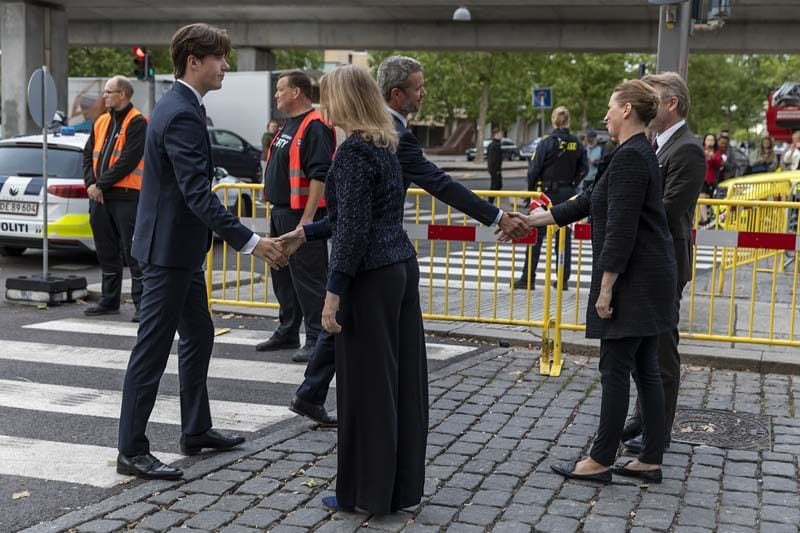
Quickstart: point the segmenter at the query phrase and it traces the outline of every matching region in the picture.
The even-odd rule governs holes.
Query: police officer
[[[85,146],[83,163],[84,179],[90,201],[90,220],[96,251],[102,274],[102,295],[99,303],[85,308],[84,315],[93,316],[119,313],[122,286],[123,256],[130,269],[132,280],[131,294],[136,310],[131,321],[137,322],[142,290],[142,272],[137,261],[130,255],[143,169],[143,157],[147,123],[140,111],[132,105],[133,86],[124,76],[116,76],[107,81],[102,95],[107,112],[99,116],[93,126],[92,132]]]
[[[576,136],[569,133],[570,117],[569,111],[563,105],[552,110],[551,121],[554,130],[538,146],[529,163],[528,176],[528,190],[545,192],[554,205],[564,202],[576,194],[578,186],[588,171],[588,164],[586,152]],[[522,271],[521,278],[514,282],[514,289],[528,289],[528,259],[532,260],[533,265],[529,289],[534,290],[535,276],[545,231],[540,231],[538,241],[534,246],[530,247]],[[567,290],[567,282],[570,276],[571,258],[571,231],[567,228],[564,268],[563,290]]]

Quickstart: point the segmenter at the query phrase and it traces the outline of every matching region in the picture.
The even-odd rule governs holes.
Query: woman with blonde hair
[[[398,136],[376,83],[365,69],[350,65],[336,68],[321,79],[321,110],[332,124],[343,129],[348,137],[339,147],[327,178],[325,194],[332,231],[332,244],[327,291],[321,322],[326,330],[335,334],[337,387],[338,433],[336,497],[322,498],[326,507],[352,512],[356,507],[375,514],[384,514],[418,504],[422,496],[428,421],[428,403],[426,354],[418,289],[419,273],[414,247],[403,229],[404,184],[401,169],[395,153]]]
[[[599,427],[589,457],[572,464],[551,466],[554,471],[568,478],[609,483],[613,473],[660,484],[662,477],[660,466],[665,444],[665,405],[657,353],[657,336],[675,327],[677,316],[674,296],[677,285],[677,270],[673,244],[662,200],[662,180],[656,156],[644,133],[645,128],[658,113],[659,97],[652,87],[638,79],[621,83],[613,92],[605,119],[609,134],[620,143],[606,168],[599,168],[594,186],[573,199],[552,207],[550,211],[536,211],[527,218],[531,226],[557,224],[562,227],[591,215],[593,256],[591,281],[586,320],[586,337],[600,339],[600,369],[602,393]],[[643,448],[637,459],[621,466],[612,466],[618,449],[629,404],[630,377],[632,370],[638,373],[637,385],[644,423]]]

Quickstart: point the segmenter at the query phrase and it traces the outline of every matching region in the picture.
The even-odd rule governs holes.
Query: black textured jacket
[[[405,261],[417,254],[403,227],[403,217],[405,190],[400,164],[395,154],[387,148],[379,148],[365,141],[358,135],[351,135],[339,147],[327,177],[325,195],[329,219],[332,230],[332,247],[329,268],[328,290],[336,294],[345,294],[351,281],[359,272],[371,270]]]
[[[592,214],[592,244],[593,254],[592,275],[586,320],[586,336],[590,338],[610,338],[639,337],[656,335],[673,329],[678,321],[674,303],[677,280],[675,254],[662,199],[662,180],[656,155],[643,133],[630,138],[615,151],[608,166],[597,176],[594,186],[574,199],[552,207],[553,217],[560,226],[574,222]],[[613,317],[608,320],[600,319],[595,308],[604,271],[620,273],[612,292]]]

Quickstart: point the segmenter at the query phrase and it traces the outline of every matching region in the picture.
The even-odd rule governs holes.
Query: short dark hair
[[[227,56],[231,49],[231,41],[225,30],[203,23],[194,23],[178,29],[171,39],[170,52],[176,78],[180,79],[185,75],[186,65],[189,56],[193,56],[201,60],[207,56]]]
[[[310,101],[312,100],[312,80],[306,73],[300,70],[291,70],[281,74],[278,79],[279,80],[287,77],[289,86],[293,88],[299,88],[302,94]]]

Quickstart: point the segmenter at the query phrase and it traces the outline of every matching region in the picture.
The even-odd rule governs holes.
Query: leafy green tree
[[[318,70],[322,68],[323,64],[323,56],[322,52],[315,50],[287,49],[285,50],[277,50],[273,51],[276,57],[276,69],[281,70],[296,68],[307,69],[313,69]]]
[[[104,47],[71,47],[68,52],[69,76],[80,77],[110,77],[115,75],[134,76],[133,52],[131,47],[120,48]],[[168,74],[173,72],[171,61],[168,49],[163,47],[147,48],[156,74]]]

